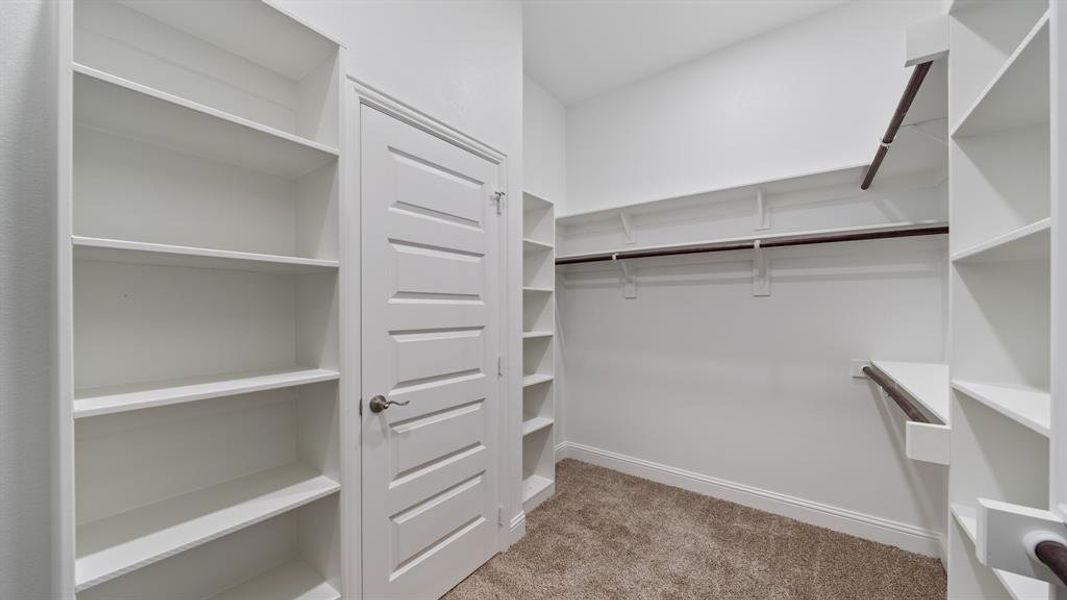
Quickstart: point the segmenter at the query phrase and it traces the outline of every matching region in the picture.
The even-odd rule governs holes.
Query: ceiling
[[[524,59],[526,73],[566,105],[589,98],[748,38],[809,17],[846,1],[837,0],[524,0]]]

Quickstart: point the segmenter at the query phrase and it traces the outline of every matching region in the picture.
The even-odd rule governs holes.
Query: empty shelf
[[[538,475],[532,475],[523,480],[523,492],[522,499],[524,510],[528,512],[538,505],[553,493],[554,489],[554,481],[546,477]]]
[[[235,395],[335,380],[339,378],[339,372],[325,369],[290,369],[265,372],[234,374],[141,384],[135,384],[82,390],[76,393],[73,412],[75,418],[81,418],[169,405]]]
[[[166,147],[181,152],[290,178],[301,176],[336,159],[338,154],[336,149],[275,129],[81,65],[75,65],[73,94],[75,124]]]
[[[529,331],[523,332],[523,339],[542,338],[551,337],[555,334],[551,331],[545,330],[539,330],[535,331]]]
[[[994,574],[1014,600],[1033,600],[1037,598],[1048,598],[1049,584],[1039,580],[998,569],[991,569]],[[977,544],[977,521],[974,509],[966,506],[953,504],[950,509],[955,520],[972,544]]]
[[[936,363],[921,363],[872,360],[872,364],[888,376],[921,404],[924,408],[935,416],[943,423],[949,424],[949,365]]]
[[[526,436],[540,430],[544,429],[553,425],[553,419],[545,417],[534,417],[523,421],[522,426],[522,435]]]
[[[1049,16],[1047,12],[1034,26],[967,112],[953,133],[955,137],[978,135],[1040,123],[1049,121]]]
[[[1050,394],[1046,391],[1024,386],[1017,386],[998,384],[991,384],[954,380],[952,387],[1003,415],[1044,436],[1049,435],[1051,413]]]
[[[318,572],[300,560],[294,560],[257,577],[232,588],[212,598],[212,600],[339,600],[341,596]]]
[[[552,381],[554,376],[546,374],[536,374],[526,375],[523,378],[523,387],[526,387]]]
[[[75,260],[97,261],[138,264],[284,273],[312,272],[338,269],[338,262],[333,260],[316,259],[180,246],[174,245],[78,236],[72,236]]]
[[[1016,260],[1031,260],[1038,259],[1047,260],[1050,255],[1050,233],[1051,221],[1049,217],[1016,229],[951,255],[954,262],[1000,262]]]
[[[548,243],[528,238],[524,238],[523,242],[525,251],[541,251],[552,250],[554,246]]]
[[[543,293],[548,294],[554,292],[554,289],[549,287],[545,287],[525,286],[523,289],[524,292],[531,293]]]
[[[76,534],[77,554],[75,565],[76,591],[80,591],[304,505],[338,491],[340,484],[303,464],[294,464],[265,471],[78,526]]]

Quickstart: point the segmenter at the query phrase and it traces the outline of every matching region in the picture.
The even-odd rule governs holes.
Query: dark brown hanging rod
[[[1067,546],[1057,541],[1042,541],[1035,546],[1035,554],[1040,561],[1044,564],[1062,581],[1064,585],[1067,585]]]
[[[889,149],[889,145],[893,142],[926,76],[934,61],[929,61],[915,66],[908,83],[899,102],[889,125],[880,143],[874,159],[867,169],[860,187],[863,191],[869,188],[883,161]]]
[[[932,421],[916,406],[917,402],[914,397],[888,377],[883,371],[872,365],[863,366],[862,372],[882,388],[891,399],[895,402],[911,421],[922,423],[931,423]]]
[[[940,225],[897,229],[817,234],[800,234],[759,240],[760,248],[766,248],[867,240],[917,236],[924,236],[946,234],[949,230],[948,226]],[[756,248],[756,239],[658,248],[654,248],[556,258],[555,265],[562,265],[681,255],[729,251]]]

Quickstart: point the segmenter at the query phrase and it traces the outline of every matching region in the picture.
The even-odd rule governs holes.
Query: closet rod
[[[928,226],[868,231],[811,234],[800,234],[793,236],[772,237],[765,239],[751,239],[659,248],[655,248],[556,258],[555,265],[562,265],[620,260],[717,252],[750,249],[754,249],[758,240],[760,248],[768,248],[878,239],[946,234],[949,229],[944,225]]]
[[[874,159],[868,168],[860,187],[863,191],[869,188],[886,155],[916,96],[928,72],[934,61],[929,61],[915,66],[908,83],[899,102],[889,125],[880,143]]]
[[[883,371],[872,365],[863,366],[862,372],[882,388],[895,402],[911,421],[922,423],[931,423],[930,419],[918,409],[914,398],[902,388],[890,379]]]
[[[1046,540],[1037,544],[1035,548],[1035,554],[1040,561],[1044,564],[1067,586],[1067,547],[1062,543],[1056,541]]]

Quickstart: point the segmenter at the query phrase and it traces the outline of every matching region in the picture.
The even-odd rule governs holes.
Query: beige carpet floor
[[[921,600],[946,598],[946,578],[940,561],[775,515],[567,459],[558,464],[556,495],[527,516],[527,536],[474,573],[445,596],[448,600],[527,599],[662,599],[773,600]]]

